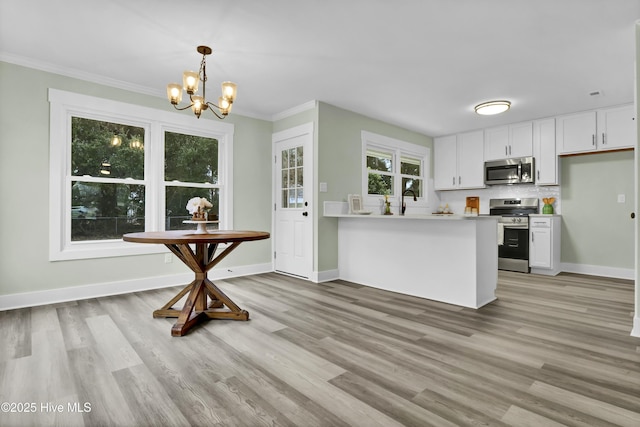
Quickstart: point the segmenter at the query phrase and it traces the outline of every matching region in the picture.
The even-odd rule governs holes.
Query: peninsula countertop
[[[345,214],[329,213],[325,212],[324,217],[347,218],[377,219],[392,220],[485,220],[483,219],[497,220],[499,216],[479,215],[442,214],[439,213],[435,214],[409,214],[403,215],[395,214],[391,215],[373,214]]]

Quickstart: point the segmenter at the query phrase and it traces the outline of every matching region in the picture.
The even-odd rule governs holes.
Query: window
[[[163,111],[50,89],[49,100],[51,105],[50,154],[50,260],[91,258],[161,252],[166,250],[160,245],[135,245],[121,241],[121,235],[130,232],[194,228],[182,222],[190,217],[185,207],[190,197],[206,197],[214,206],[209,214],[220,220],[220,228],[232,228],[232,200],[231,193],[233,125],[207,120],[195,120],[193,116]]]
[[[144,231],[145,194],[144,167],[144,143],[146,131],[143,127],[129,126],[116,123],[71,116],[71,160],[69,169],[71,192],[71,241],[104,240],[119,239],[123,233],[140,231]]]
[[[365,203],[368,209],[375,209],[381,206],[383,196],[387,195],[399,201],[402,193],[409,190],[413,191],[418,199],[417,203],[413,202],[413,206],[426,207],[427,202],[426,197],[427,188],[425,183],[425,179],[428,162],[429,149],[426,147],[363,131],[362,135],[363,153],[363,192],[366,196]]]
[[[281,151],[282,200],[282,204],[281,208],[302,208],[304,203],[303,184],[303,177],[304,167],[303,163],[304,155],[303,146],[300,146],[287,149]]]
[[[193,224],[184,224],[183,221],[191,218],[185,208],[187,202],[193,197],[203,197],[212,203],[213,207],[208,211],[208,220],[218,220],[220,207],[219,194],[220,186],[218,176],[219,172],[218,157],[218,141],[214,139],[165,131],[164,136],[164,160],[165,210],[165,230],[188,229],[193,229]],[[207,228],[217,228],[211,225]]]

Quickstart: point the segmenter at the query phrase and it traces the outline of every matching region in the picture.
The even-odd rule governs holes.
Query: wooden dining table
[[[249,313],[241,308],[234,302],[207,277],[208,272],[234,250],[243,242],[266,239],[270,237],[269,232],[257,231],[217,230],[208,231],[204,234],[198,234],[193,231],[178,230],[174,231],[143,232],[123,234],[123,240],[129,242],[151,244],[163,244],[179,259],[195,273],[195,279],[185,287],[161,308],[153,312],[153,318],[178,318],[171,330],[171,336],[183,336],[194,326],[207,320],[215,319],[249,320]],[[172,307],[188,294],[183,306],[180,310]],[[224,245],[221,250],[217,251],[219,245]]]

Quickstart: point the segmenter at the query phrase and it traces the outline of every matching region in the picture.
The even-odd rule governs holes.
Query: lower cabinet
[[[530,215],[529,222],[529,264],[532,274],[557,275],[560,271],[560,233],[561,217],[557,215]]]

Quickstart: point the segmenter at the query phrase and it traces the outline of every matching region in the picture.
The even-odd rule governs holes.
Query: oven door
[[[498,269],[525,272],[529,272],[529,231],[527,225],[504,225],[504,244],[498,246]]]

